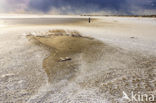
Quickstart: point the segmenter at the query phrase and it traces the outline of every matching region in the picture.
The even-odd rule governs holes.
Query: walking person
[[[88,22],[90,23],[91,22],[91,18],[89,16]]]

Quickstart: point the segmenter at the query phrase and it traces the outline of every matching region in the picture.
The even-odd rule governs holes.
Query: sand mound
[[[96,48],[99,48],[104,45],[103,43],[99,41],[92,38],[85,37],[81,36],[79,32],[75,31],[71,31],[67,33],[66,31],[62,30],[52,30],[54,31],[49,31],[47,34],[49,35],[42,36],[38,36],[28,35],[28,37],[50,48],[51,55],[43,60],[43,67],[45,70],[48,76],[50,81],[56,81],[65,78],[65,75],[67,79],[72,79],[75,74],[76,68],[77,70],[79,65],[80,59],[80,55],[84,54],[88,55],[88,54],[92,56],[101,51],[100,50]],[[94,61],[93,58],[88,58],[92,60],[89,61]]]

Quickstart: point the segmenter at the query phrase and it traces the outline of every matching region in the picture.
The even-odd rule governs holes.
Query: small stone
[[[131,39],[135,39],[135,37],[130,37]]]
[[[15,75],[16,74],[5,74],[1,76],[2,78],[11,77]]]

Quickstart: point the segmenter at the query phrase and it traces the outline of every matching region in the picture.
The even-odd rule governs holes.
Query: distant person
[[[88,22],[90,23],[91,22],[91,18],[89,16]]]

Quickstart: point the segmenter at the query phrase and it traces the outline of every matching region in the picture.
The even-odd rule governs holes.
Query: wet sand
[[[48,35],[43,36],[39,36],[27,35],[28,39],[32,39],[39,43],[38,45],[42,44],[50,48],[50,52],[51,52],[50,56],[49,56],[43,60],[43,67],[45,70],[49,78],[50,83],[51,82],[58,81],[65,78],[64,76],[70,76],[66,79],[73,79],[74,77],[74,71],[78,70],[79,65],[80,61],[78,61],[79,55],[85,54],[89,55],[89,54],[93,57],[101,51],[97,49],[104,47],[104,43],[101,42],[92,38],[86,37],[81,36],[79,32],[75,31],[71,31],[67,33],[63,30],[54,30],[48,32]],[[90,59],[91,62],[96,61],[95,58],[92,58],[88,57],[87,59]]]

